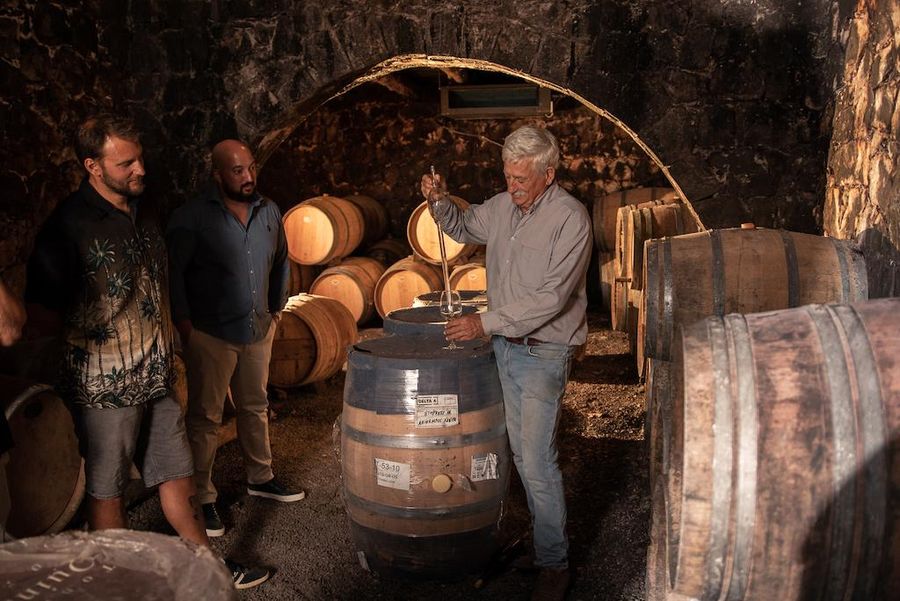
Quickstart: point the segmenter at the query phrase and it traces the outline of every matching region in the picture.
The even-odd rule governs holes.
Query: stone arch
[[[377,63],[334,92],[315,95],[296,104],[280,117],[281,123],[267,132],[262,133],[258,143],[257,158],[262,165],[276,148],[289,137],[298,123],[321,106],[361,85],[378,79],[393,72],[411,68],[428,67],[438,69],[463,68],[497,72],[513,76],[537,84],[573,98],[589,110],[610,121],[629,135],[660,170],[685,203],[700,229],[704,229],[700,219],[683,190],[666,165],[652,148],[627,124],[607,110],[595,104],[577,92],[548,80],[493,62],[479,59],[419,54],[409,54],[397,56]]]

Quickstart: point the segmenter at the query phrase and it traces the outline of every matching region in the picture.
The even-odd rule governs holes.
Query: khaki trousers
[[[199,502],[203,504],[215,502],[218,493],[211,481],[212,469],[218,445],[218,428],[222,421],[224,402],[229,386],[236,409],[237,436],[241,446],[248,484],[261,484],[273,478],[267,411],[268,402],[266,389],[275,327],[274,321],[265,338],[259,342],[248,344],[233,344],[195,329],[191,333],[184,355],[188,382],[188,406],[186,418],[187,431],[194,462],[194,475]]]

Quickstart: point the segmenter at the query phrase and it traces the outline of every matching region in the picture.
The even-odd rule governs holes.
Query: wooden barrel
[[[620,207],[656,200],[663,202],[676,202],[680,199],[672,188],[660,187],[650,187],[646,188],[636,188],[614,192],[595,199],[592,209],[592,220],[595,244],[599,252],[615,252],[616,236],[616,222],[617,212]]]
[[[410,307],[416,297],[421,294],[442,288],[442,277],[438,267],[430,264],[421,262],[411,256],[397,262],[387,269],[376,284],[375,293],[375,307],[382,318],[392,311],[397,309]]]
[[[647,240],[684,234],[693,222],[685,219],[684,210],[685,205],[678,203],[662,204],[659,200],[621,207],[617,214],[615,268],[617,276],[616,283],[619,287],[615,315],[618,322],[628,334],[630,352],[635,358],[638,376],[643,375],[644,362],[643,351],[637,350],[643,346],[642,331],[638,326],[643,287],[642,273],[644,245]],[[621,290],[627,287],[631,290]]]
[[[867,299],[867,280],[864,256],[847,241],[780,230],[734,228],[710,231],[648,241],[645,250],[646,268],[644,298],[638,324],[638,336],[645,341],[637,350],[643,356],[671,360],[671,345],[676,328],[709,316],[734,312],[745,313],[782,309],[813,303],[858,301]]]
[[[283,218],[289,256],[295,262],[306,265],[326,264],[334,259],[345,257],[354,251],[362,240],[364,223],[362,213],[355,204],[338,197],[324,195],[305,200],[289,210]]]
[[[616,234],[615,269],[618,276],[624,278],[634,290],[643,290],[642,271],[644,242],[648,240],[687,233],[687,228],[692,222],[686,221],[684,215],[684,205],[680,203],[660,204],[654,202],[626,206],[619,209],[616,219]]]
[[[407,237],[415,255],[428,263],[435,265],[441,265],[440,245],[437,227],[427,207],[427,202],[423,202],[413,210],[407,224]],[[455,264],[464,262],[481,247],[478,245],[458,243],[444,233],[443,236],[448,264]],[[469,203],[459,197],[451,196],[451,200],[462,210],[468,209]]]
[[[900,299],[890,298],[849,305],[816,305],[765,313],[708,318],[679,332],[673,364],[672,427],[664,515],[653,519],[666,524],[667,592],[700,600],[900,599],[900,574],[897,569],[900,534],[900,375]]]
[[[611,326],[613,330],[632,333],[637,331],[635,325],[638,320],[638,309],[641,301],[642,291],[631,288],[629,279],[622,276],[616,276],[613,280],[611,288],[610,310],[611,318]]]
[[[600,282],[601,308],[605,311],[610,311],[612,300],[612,293],[615,282],[615,257],[614,253],[602,251],[598,253],[598,258]]]
[[[487,300],[486,291],[482,290],[459,290],[461,301],[464,306],[475,306],[479,311],[487,309]],[[422,294],[416,297],[413,303],[413,307],[438,306],[440,302],[442,291],[438,290]]]
[[[346,360],[347,349],[357,338],[356,320],[343,305],[334,299],[308,294],[289,297],[278,325],[273,343],[269,374],[269,384],[282,387],[290,387],[327,379],[339,371]]]
[[[296,295],[302,293],[308,293],[312,283],[322,270],[321,266],[315,265],[303,265],[289,259],[289,264],[290,270],[289,274],[288,291],[290,296]]]
[[[363,219],[363,234],[361,243],[364,247],[370,245],[383,238],[388,233],[389,222],[387,210],[381,203],[371,197],[363,195],[348,195],[343,198],[356,206],[361,212]]]
[[[384,333],[390,335],[413,336],[427,336],[444,338],[444,329],[448,320],[441,314],[438,305],[425,306],[397,309],[385,316],[383,326]],[[463,315],[470,315],[478,312],[478,307],[470,305],[463,305]]]
[[[484,292],[487,288],[487,276],[484,255],[478,255],[469,259],[467,263],[454,266],[449,276],[451,288],[455,290],[464,291],[479,291]]]
[[[351,532],[363,565],[380,573],[454,579],[485,566],[495,551],[497,530],[508,485],[511,462],[509,458],[501,389],[490,344],[480,341],[465,344],[465,350],[450,351],[424,346],[416,338],[392,336],[358,343],[349,354],[341,426],[341,456],[344,498],[351,523]]]
[[[45,601],[66,599],[77,600],[155,600],[186,601],[198,599],[205,601],[237,601],[239,597],[235,589],[231,573],[216,553],[208,547],[202,547],[178,537],[151,532],[122,529],[107,529],[91,532],[72,530],[50,536],[30,537],[3,545],[2,567],[4,599]]]
[[[369,257],[376,259],[387,268],[411,254],[411,249],[405,240],[390,238],[383,238],[367,248],[365,254]]]
[[[63,529],[75,515],[85,493],[85,476],[72,417],[63,400],[55,394],[50,386],[16,378],[0,376],[0,388],[3,392],[5,414],[9,424],[15,446],[9,450],[9,462],[6,467],[11,506],[6,529],[17,538],[57,532]]]
[[[349,257],[337,265],[325,269],[313,283],[310,287],[310,294],[328,297],[336,300],[348,309],[358,325],[366,322],[375,315],[374,294],[375,285],[385,270],[384,266],[376,260],[368,257]]]
[[[668,447],[663,447],[670,442],[669,429],[671,425],[671,402],[669,396],[672,392],[671,381],[671,362],[652,359],[648,359],[646,370],[644,438],[648,453],[650,466],[649,473],[651,491],[655,490],[656,478],[659,474],[668,474]]]

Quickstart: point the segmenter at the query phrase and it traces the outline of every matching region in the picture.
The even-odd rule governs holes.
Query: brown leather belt
[[[522,345],[526,345],[533,346],[543,344],[546,342],[544,341],[530,337],[504,337],[507,341],[513,344]]]

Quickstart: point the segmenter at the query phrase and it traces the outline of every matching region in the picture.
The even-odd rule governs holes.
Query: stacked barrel
[[[414,209],[407,222],[407,241],[385,238],[388,228],[387,212],[381,203],[365,195],[332,196],[324,195],[305,200],[285,213],[284,222],[291,268],[289,302],[277,331],[273,348],[270,382],[276,386],[289,387],[324,379],[335,373],[346,360],[345,348],[357,339],[356,328],[368,323],[377,315],[384,319],[392,312],[407,309],[418,303],[417,299],[444,288],[441,266],[439,231],[424,201]],[[483,247],[459,243],[441,233],[445,244],[451,288],[474,293],[477,300],[468,302],[483,307],[486,303],[485,291],[487,284]],[[463,210],[469,206],[465,200],[454,196],[452,200]],[[353,324],[352,328],[347,325],[347,313]]]
[[[368,196],[352,195],[341,197],[323,195],[305,200],[286,212],[283,218],[291,270],[289,290],[291,295],[284,309],[274,338],[269,383],[281,387],[292,387],[325,379],[337,373],[346,361],[347,349],[358,337],[357,326],[371,319],[375,312],[374,293],[375,285],[385,270],[384,260],[406,252],[402,247],[398,250],[394,241],[385,238],[388,227],[387,213],[383,205]],[[373,256],[349,256],[360,248],[368,248]]]
[[[897,542],[900,538],[900,476],[900,371],[896,359],[900,351],[900,299],[893,298],[848,304],[814,305],[769,312],[709,317],[679,329],[671,343],[669,386],[654,399],[652,432],[653,506],[647,573],[648,599],[673,601],[683,599],[894,599],[900,597]]]
[[[379,315],[384,318],[394,311],[414,306],[417,297],[445,288],[441,270],[440,237],[443,239],[447,261],[450,271],[449,276],[451,288],[458,290],[475,290],[482,291],[486,289],[486,274],[483,254],[485,250],[481,246],[456,242],[447,235],[440,232],[427,207],[424,201],[413,210],[407,224],[407,238],[413,253],[396,262],[386,270],[375,289],[375,304]],[[462,210],[468,209],[469,203],[459,197],[451,196],[451,200]]]
[[[673,189],[653,187],[631,189],[602,196],[595,201],[592,209],[594,233],[600,276],[600,284],[603,306],[609,309],[613,329],[627,332],[631,351],[637,358],[640,344],[638,333],[638,318],[644,286],[642,271],[644,244],[647,240],[698,231],[700,225]],[[640,375],[643,371],[643,364],[638,358],[637,366]]]
[[[864,259],[849,241],[751,226],[645,238],[638,270],[635,245],[625,233],[616,254],[622,257],[617,277],[642,293],[631,300],[637,330],[633,345],[638,366],[645,365],[647,408],[645,431],[648,444],[652,501],[651,539],[647,564],[647,598],[656,601],[732,599],[895,598],[900,594],[900,579],[895,577],[900,526],[900,498],[896,494],[900,460],[900,375],[895,358],[900,351],[899,299],[866,301],[868,286]],[[637,225],[638,205],[619,214]]]

